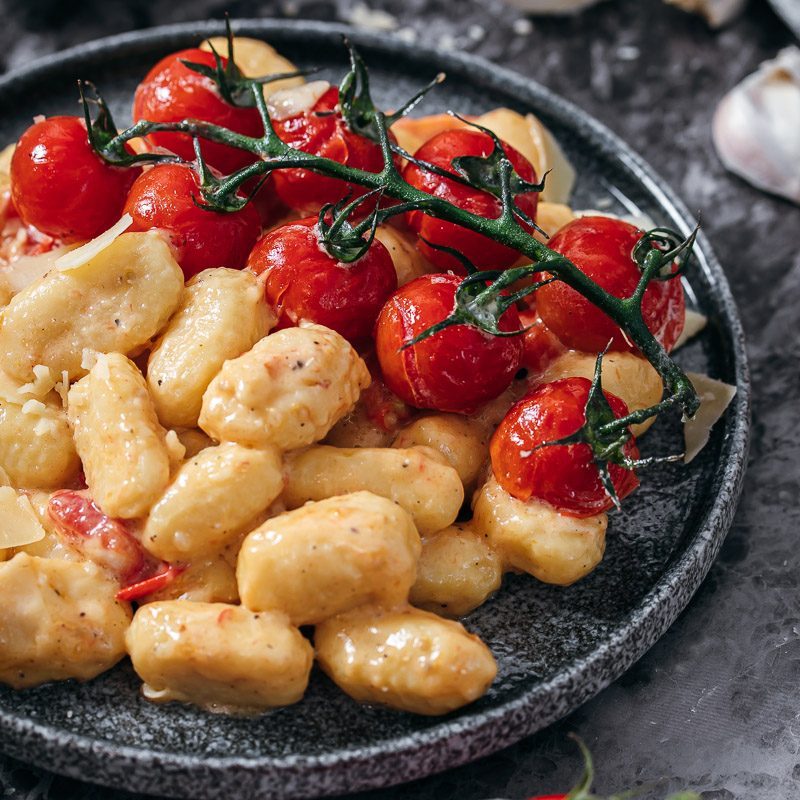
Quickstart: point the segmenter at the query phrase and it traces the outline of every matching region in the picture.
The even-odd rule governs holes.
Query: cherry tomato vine
[[[652,365],[661,377],[665,390],[659,403],[617,418],[587,408],[586,423],[570,441],[589,444],[610,497],[619,504],[608,476],[608,464],[623,464],[631,426],[676,407],[689,419],[698,411],[700,400],[690,380],[649,329],[641,308],[646,290],[653,281],[678,280],[687,267],[699,228],[686,237],[661,227],[644,233],[631,254],[641,272],[637,286],[627,298],[610,293],[567,258],[534,237],[535,221],[518,203],[518,198],[542,191],[546,177],[538,184],[520,177],[499,138],[487,128],[467,123],[491,138],[493,148],[488,155],[465,155],[452,159],[451,169],[416,158],[399,146],[390,132],[391,125],[415,106],[445,76],[439,75],[392,115],[379,110],[371,98],[368,69],[356,49],[345,39],[351,66],[340,84],[338,109],[350,131],[372,140],[379,146],[384,166],[375,173],[294,148],[281,139],[271,118],[262,87],[271,81],[286,78],[287,74],[247,79],[235,68],[232,36],[228,23],[230,60],[224,61],[214,52],[215,66],[184,61],[183,65],[215,81],[223,98],[234,106],[255,107],[263,126],[262,136],[249,136],[219,125],[195,119],[165,122],[141,119],[119,133],[105,102],[92,84],[79,82],[90,145],[108,163],[117,167],[185,160],[168,153],[133,153],[129,141],[159,133],[183,133],[195,139],[195,167],[199,178],[201,206],[221,213],[239,212],[253,197],[239,190],[280,170],[306,170],[362,188],[366,193],[352,201],[325,206],[319,215],[324,247],[340,262],[351,263],[362,257],[374,238],[376,226],[393,216],[415,211],[466,228],[530,259],[532,264],[508,270],[490,270],[468,274],[456,291],[453,314],[404,345],[410,346],[453,324],[467,325],[497,337],[524,333],[525,327],[512,332],[500,329],[499,320],[514,303],[552,281],[562,282],[580,294],[617,324],[625,337]],[[404,178],[398,155],[414,167],[497,198],[501,211],[496,218],[483,217],[415,187]],[[223,176],[206,166],[199,144],[201,140],[234,148],[256,157],[251,163]],[[544,272],[546,277],[513,292],[512,283]],[[600,386],[600,358],[592,386]],[[375,208],[365,215],[364,208],[371,197]],[[384,197],[394,199],[392,204],[382,202]],[[98,108],[93,120],[92,105]]]

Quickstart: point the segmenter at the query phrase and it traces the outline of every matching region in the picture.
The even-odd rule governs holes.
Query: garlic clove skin
[[[507,0],[509,4],[514,6],[527,14],[556,15],[562,15],[575,14],[583,10],[600,2],[602,0]]]
[[[743,10],[748,0],[666,0],[666,2],[688,12],[699,14],[705,18],[710,27],[719,28],[736,18]]]
[[[793,46],[781,50],[775,59],[764,63],[723,98],[715,113],[712,130],[715,147],[724,166],[758,188],[784,197],[800,205],[800,48]]]

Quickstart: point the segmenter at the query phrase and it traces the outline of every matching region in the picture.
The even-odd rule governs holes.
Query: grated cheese
[[[33,368],[34,380],[19,387],[17,393],[21,395],[31,395],[40,399],[45,397],[54,387],[56,382],[51,372],[50,368],[44,365],[35,365]]]
[[[130,227],[133,221],[131,215],[126,213],[116,224],[95,238],[74,250],[58,258],[55,262],[55,267],[61,271],[73,270],[86,264],[107,248],[122,234]]]
[[[11,487],[5,486],[0,488],[0,548],[20,547],[39,541],[45,537],[45,531],[39,521],[27,496],[19,494]]]
[[[736,394],[736,387],[711,378],[707,375],[687,372],[687,376],[691,381],[701,400],[700,408],[692,419],[684,421],[685,452],[684,463],[689,463],[694,459],[707,443],[713,426],[722,416]]]
[[[42,417],[37,422],[33,429],[34,434],[37,436],[45,436],[49,434],[56,434],[58,427],[54,419]]]
[[[92,369],[97,359],[98,353],[90,348],[84,348],[82,351],[81,365],[80,363],[81,369],[88,371]]]
[[[39,400],[33,399],[28,399],[22,406],[21,410],[23,414],[36,414],[41,415],[47,412],[47,406]]]

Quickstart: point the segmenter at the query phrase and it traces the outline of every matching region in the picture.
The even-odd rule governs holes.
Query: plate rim
[[[736,377],[737,394],[727,412],[721,458],[723,467],[714,484],[720,488],[698,521],[692,539],[662,573],[642,600],[593,653],[554,674],[535,689],[487,710],[444,718],[440,724],[368,747],[350,747],[319,755],[206,757],[124,746],[51,727],[0,710],[0,746],[5,752],[52,771],[114,787],[175,796],[212,797],[234,788],[281,800],[364,790],[404,783],[487,756],[556,721],[616,680],[664,634],[694,595],[716,557],[733,519],[746,468],[749,439],[750,383],[744,332],[727,278],[704,232],[698,238],[701,266],[717,303],[724,328],[731,341],[730,366]],[[494,81],[523,102],[527,98],[561,121],[576,126],[602,151],[619,159],[653,197],[689,233],[691,216],[686,206],[650,165],[621,138],[578,106],[522,74],[475,55],[410,44],[390,34],[359,30],[343,24],[297,19],[253,18],[234,21],[235,29],[245,35],[288,34],[297,38],[307,35],[329,41],[334,36],[348,35],[356,44],[431,62],[432,66],[461,71],[479,71],[485,80]],[[201,20],[165,25],[96,39],[38,59],[0,77],[0,97],[18,81],[31,81],[59,66],[72,67],[71,62],[138,46],[153,47],[179,37],[217,35],[224,31],[221,20]],[[542,713],[541,697],[557,696],[563,700]],[[159,776],[141,776],[142,768],[161,767]],[[187,789],[186,778],[203,774],[210,780],[193,780]],[[64,751],[79,757],[65,762]],[[271,782],[278,778],[286,783],[277,787]]]

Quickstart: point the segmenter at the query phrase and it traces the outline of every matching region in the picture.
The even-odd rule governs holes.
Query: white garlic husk
[[[731,21],[742,12],[748,0],[665,0],[670,4],[674,5],[685,11],[702,15],[712,28],[719,28]]]
[[[800,48],[793,46],[781,50],[775,59],[763,63],[756,72],[746,78],[723,98],[716,111],[713,122],[713,138],[719,156],[725,167],[760,189],[779,195],[800,204]]]
[[[538,14],[557,15],[575,14],[601,1],[602,0],[506,0],[512,5],[526,13],[534,15]]]

